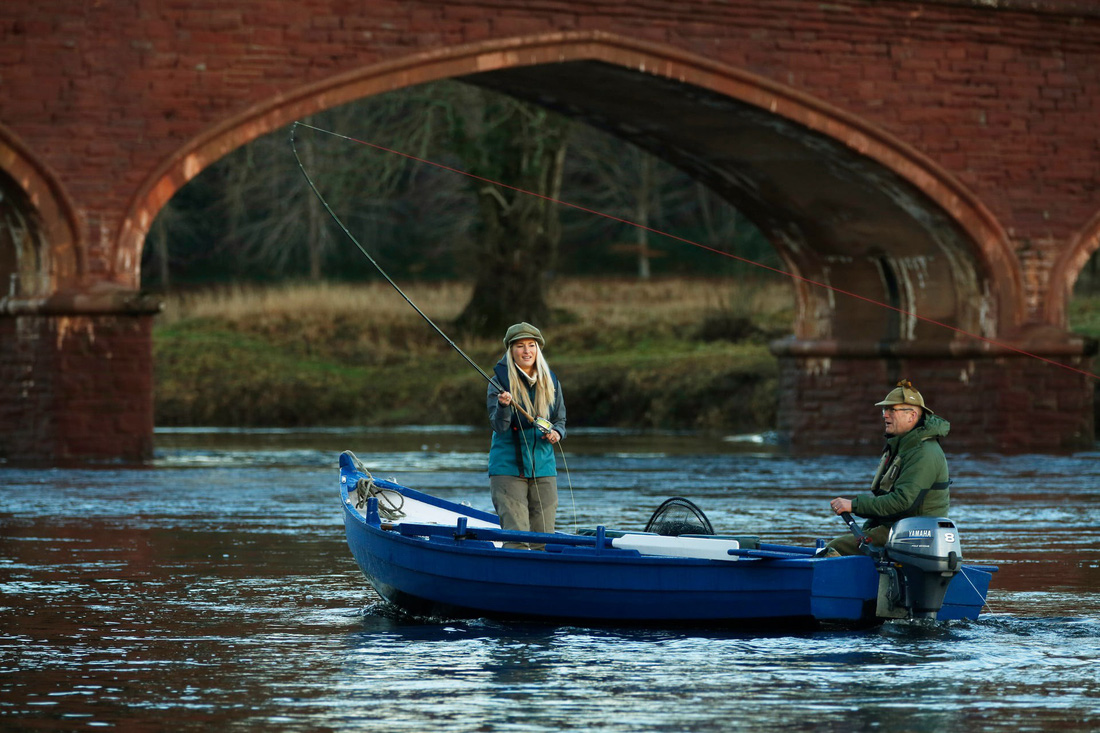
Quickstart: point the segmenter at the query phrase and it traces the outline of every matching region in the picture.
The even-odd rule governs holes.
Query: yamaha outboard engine
[[[935,618],[942,605],[948,587],[954,575],[960,571],[962,556],[959,534],[953,522],[945,518],[927,517],[912,517],[900,520],[893,525],[885,547],[885,559],[899,564],[902,577],[901,599],[891,599],[896,604],[905,606],[913,618]]]

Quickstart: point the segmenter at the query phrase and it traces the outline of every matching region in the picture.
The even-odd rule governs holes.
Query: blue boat
[[[754,537],[614,531],[602,527],[574,534],[503,531],[495,515],[374,477],[350,451],[340,455],[340,488],[348,546],[367,580],[384,600],[413,615],[452,618],[489,618],[577,625],[633,625],[753,628],[768,627],[870,626],[894,618],[976,619],[982,611],[995,567],[963,564],[957,529],[949,520],[930,518],[905,526],[899,521],[885,551],[878,554],[825,558],[813,548],[769,544]],[[545,546],[543,552],[503,546],[519,542]]]

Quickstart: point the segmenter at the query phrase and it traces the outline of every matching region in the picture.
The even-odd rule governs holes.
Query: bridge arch
[[[940,166],[883,130],[810,96],[764,78],[678,49],[601,32],[564,32],[455,46],[426,52],[336,75],[253,107],[201,133],[171,155],[139,186],[122,221],[113,269],[122,276],[138,277],[141,248],[154,216],[179,188],[210,164],[243,144],[302,117],[361,98],[438,79],[457,78],[543,104],[616,134],[687,170],[731,201],[767,235],[798,280],[796,336],[805,343],[863,339],[866,343],[958,340],[958,331],[993,337],[1016,330],[1026,317],[1021,273],[1002,227],[976,196]],[[896,309],[867,308],[865,303],[836,296],[836,291],[849,292]]]
[[[0,298],[23,299],[44,297],[57,290],[75,286],[85,269],[79,238],[80,228],[75,207],[58,179],[48,167],[29,150],[9,128],[0,123],[0,249]]]
[[[1043,300],[1045,304],[1045,323],[1060,328],[1065,328],[1068,322],[1067,307],[1072,295],[1074,286],[1090,257],[1100,249],[1100,210],[1075,234],[1066,247],[1062,249],[1051,270],[1048,290]]]

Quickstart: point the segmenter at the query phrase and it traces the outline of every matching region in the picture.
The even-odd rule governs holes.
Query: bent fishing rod
[[[290,141],[292,152],[299,168],[312,191],[326,211],[347,237],[351,240],[374,267],[407,303],[474,369],[490,384],[502,392],[506,391],[493,376],[489,375],[475,362],[426,315],[401,289],[350,231],[329,205],[306,170],[299,156],[296,146],[296,130],[300,123],[307,127],[312,127],[296,121],[291,125]],[[510,406],[514,408],[543,433],[548,435],[553,425],[546,418],[534,417],[513,401]]]

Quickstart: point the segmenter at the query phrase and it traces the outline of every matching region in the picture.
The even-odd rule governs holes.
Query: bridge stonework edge
[[[237,144],[271,130],[261,112],[277,99],[306,112],[323,108],[322,95],[295,96],[335,78],[421,54],[423,70],[447,67],[442,51],[456,46],[539,35],[596,32],[668,46],[761,77],[827,103],[907,143],[972,192],[1006,234],[1005,250],[1023,290],[1016,327],[1064,330],[1063,283],[1050,283],[1061,262],[1084,260],[1098,242],[1079,235],[1097,215],[1098,123],[1100,116],[1100,14],[1088,0],[758,1],[496,1],[308,0],[304,2],[196,0],[177,3],[58,2],[0,2],[0,144],[9,137],[32,157],[37,171],[60,187],[57,222],[44,222],[44,230],[76,229],[49,261],[72,263],[50,272],[54,292],[84,292],[102,285],[139,290],[141,242],[160,204],[220,153],[222,126],[235,126]],[[152,449],[151,316],[124,313],[83,315],[78,311],[13,315],[0,308],[0,441],[8,455],[106,456],[142,457]],[[1087,377],[1015,357],[913,361],[839,359],[782,357],[781,427],[824,447],[838,444],[854,425],[870,425],[864,413],[835,405],[836,389],[860,394],[903,375],[920,381],[946,402],[944,412],[969,439],[1053,447],[1092,440],[1094,428]],[[980,415],[967,406],[1011,404],[1023,417]],[[364,80],[358,89],[379,91],[401,79]],[[805,406],[824,422],[810,424],[794,403]],[[33,201],[46,192],[27,190]]]
[[[848,454],[878,450],[882,446],[883,426],[880,409],[874,406],[899,379],[910,377],[935,412],[953,425],[942,444],[955,452],[1038,453],[1070,451],[1091,446],[1095,435],[1095,412],[1080,406],[1093,404],[1095,383],[1087,376],[1024,356],[1004,356],[968,359],[840,359],[824,365],[822,358],[800,358],[780,357],[779,430],[795,452]],[[1077,365],[1088,365],[1089,359],[1076,359]]]
[[[0,317],[0,342],[6,345],[0,352],[0,423],[4,428],[0,459],[16,462],[57,463],[96,461],[143,462],[153,456],[153,426],[152,315],[101,315],[24,315]]]

